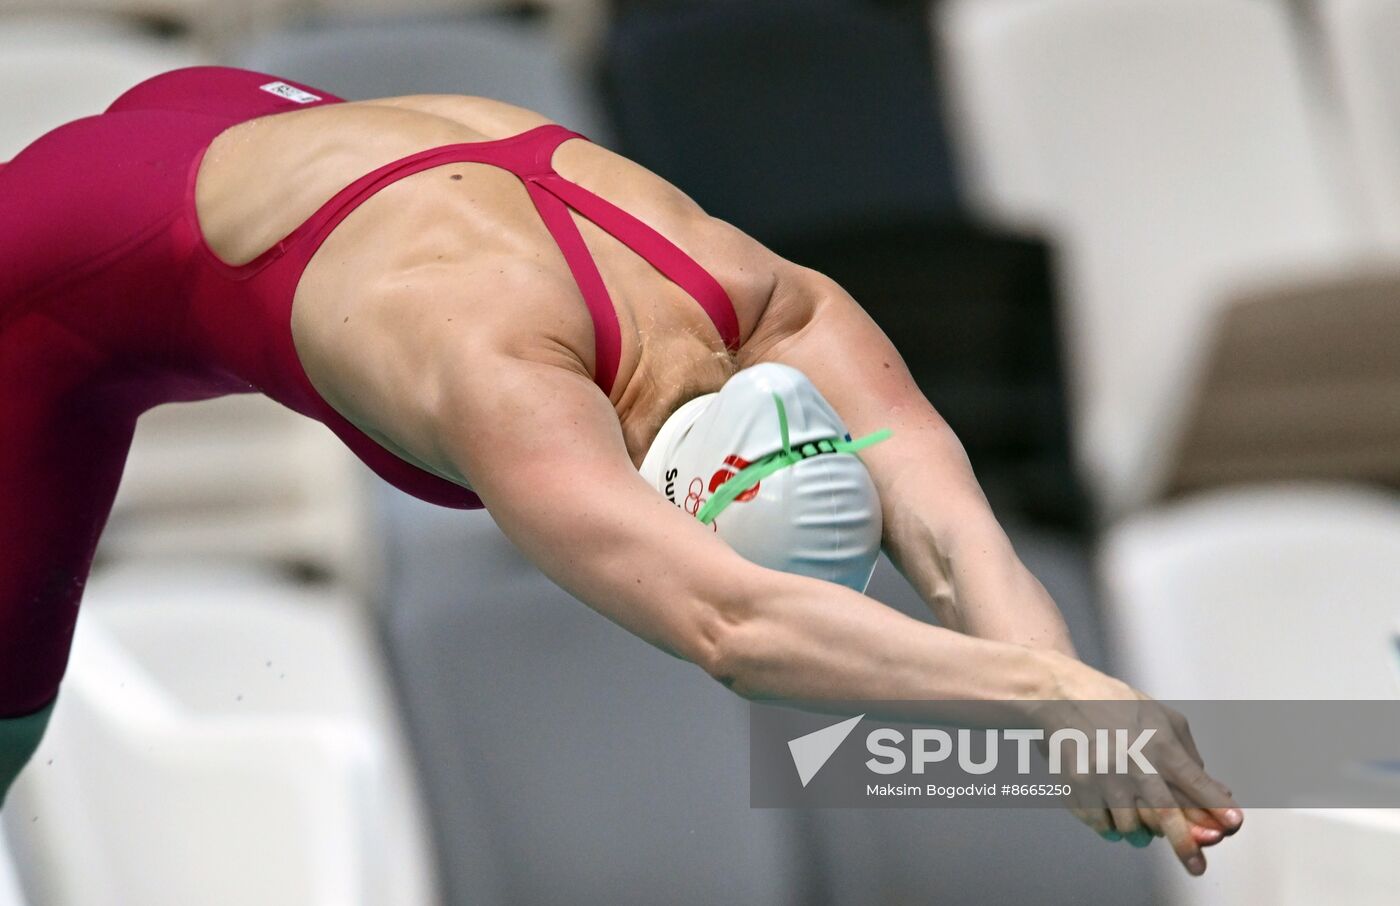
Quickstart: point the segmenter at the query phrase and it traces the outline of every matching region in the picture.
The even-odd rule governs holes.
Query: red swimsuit
[[[340,102],[323,92],[263,74],[215,66],[169,72],[129,90],[102,115],[71,122],[37,140],[0,171],[0,675],[0,717],[28,713],[51,701],[64,669],[82,588],[122,470],[137,415],[158,404],[258,391],[329,426],[375,472],[402,490],[435,504],[468,509],[482,505],[474,493],[399,459],[357,429],[319,396],[300,365],[289,330],[292,299],[301,275],[320,244],[357,205],[390,183],[426,169],[456,162],[489,163],[519,176],[569,265],[594,321],[599,387],[609,393],[618,367],[621,335],[610,298],[569,210],[604,228],[697,300],[731,349],[738,346],[738,323],[731,302],[718,282],[671,242],[624,211],[555,173],[550,162],[558,145],[579,135],[558,126],[545,126],[503,140],[432,148],[370,172],[343,189],[293,232],[246,266],[229,266],[216,257],[202,240],[194,210],[194,183],[203,154],[215,137],[234,124],[280,112]]]

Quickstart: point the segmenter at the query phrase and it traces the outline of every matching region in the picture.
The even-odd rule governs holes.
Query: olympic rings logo
[[[684,502],[684,508],[690,515],[696,515],[703,501],[701,495],[704,489],[703,481],[699,477],[695,477],[690,483],[687,495]]]
[[[713,473],[707,486],[702,478],[696,477],[691,480],[682,504],[683,509],[692,516],[696,515],[704,503],[706,492],[713,494],[717,489],[743,469],[749,466],[750,462],[736,455],[729,455],[723,461],[724,465]],[[761,483],[747,489],[734,499],[736,503],[751,501],[758,495]],[[710,524],[714,531],[718,530],[717,521]]]

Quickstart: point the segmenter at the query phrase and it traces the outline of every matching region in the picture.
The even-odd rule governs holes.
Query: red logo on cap
[[[750,462],[736,455],[729,455],[724,460],[724,464],[730,468],[722,468],[714,473],[709,484],[709,492],[713,493],[727,481],[737,475],[739,471],[749,466]],[[747,489],[735,498],[735,502],[748,502],[759,494],[760,484],[756,483],[753,487]]]

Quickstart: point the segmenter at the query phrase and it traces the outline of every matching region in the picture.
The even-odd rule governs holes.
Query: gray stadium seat
[[[612,625],[560,590],[515,552],[486,514],[439,510],[386,490],[384,501],[393,568],[383,620],[410,727],[416,735],[421,774],[433,801],[448,903],[569,903],[768,904],[810,902],[799,880],[797,836],[788,813],[748,809],[747,713],[743,702],[695,668],[664,655]]]
[[[816,813],[808,836],[813,842],[813,864],[820,866],[828,886],[827,901],[835,906],[929,903],[947,904],[1040,903],[1054,904],[1112,902],[1128,906],[1145,906],[1159,902],[1151,877],[1149,854],[1103,843],[1062,809],[922,809],[832,810]],[[1083,542],[1065,534],[1012,526],[1009,532],[1023,562],[1040,579],[1062,610],[1081,658],[1103,670],[1107,656],[1096,610],[1093,572]],[[888,562],[881,561],[868,594],[915,617],[928,618],[928,610]]]
[[[503,16],[471,15],[467,16],[381,20],[317,21],[262,36],[235,56],[237,65],[302,81],[350,99],[438,93],[479,95],[531,108],[604,144],[608,139],[595,104],[553,32],[543,23]]]

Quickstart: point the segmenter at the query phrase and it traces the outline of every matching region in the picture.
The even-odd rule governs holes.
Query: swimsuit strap
[[[726,347],[732,351],[738,348],[740,341],[739,323],[732,301],[718,280],[671,241],[639,219],[603,198],[554,173],[533,180],[582,216],[614,237],[687,293],[701,306],[717,329]]]
[[[595,338],[595,381],[604,393],[610,395],[620,365],[621,335],[615,307],[597,266],[565,202],[532,179],[524,178],[525,185],[545,225],[565,259],[587,306],[593,323]]]
[[[620,330],[613,301],[576,224],[570,210],[607,232],[691,296],[704,309],[730,351],[739,348],[740,336],[738,321],[732,301],[720,283],[680,248],[644,222],[596,194],[560,176],[551,165],[554,153],[565,140],[584,137],[561,126],[545,126],[526,134],[535,138],[527,166],[524,161],[490,161],[511,170],[522,179],[544,222],[562,252],[589,309],[595,327],[596,381],[606,394],[611,392],[620,361],[621,343]]]
[[[741,338],[733,303],[720,283],[680,248],[645,223],[592,192],[560,176],[552,167],[553,154],[564,141],[585,136],[551,123],[501,140],[454,144],[428,149],[382,166],[347,185],[295,231],[251,263],[227,269],[246,279],[293,247],[301,249],[302,266],[334,227],[365,199],[398,180],[429,168],[457,162],[483,163],[509,171],[523,182],[542,220],[563,255],[589,311],[595,330],[595,382],[610,395],[620,363],[621,333],[613,301],[571,211],[603,229],[694,298],[711,319],[728,350],[737,350]]]

